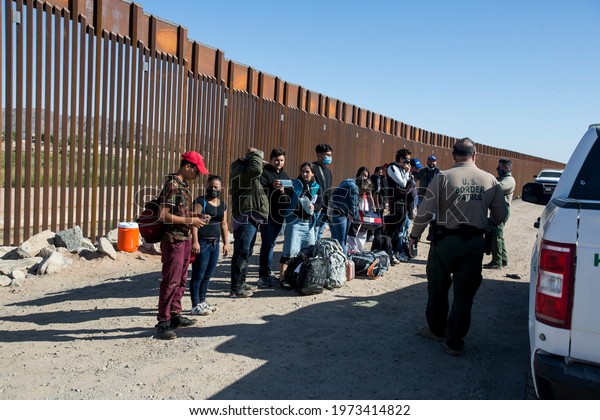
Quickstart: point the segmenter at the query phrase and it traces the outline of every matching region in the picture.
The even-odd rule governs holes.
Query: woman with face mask
[[[206,297],[209,283],[219,258],[219,251],[220,237],[223,241],[223,255],[227,256],[229,252],[228,243],[228,228],[225,201],[220,198],[222,186],[222,178],[217,175],[212,175],[208,178],[205,190],[205,195],[197,198],[194,202],[194,211],[198,214],[202,214],[209,222],[201,229],[194,228],[192,232],[192,252],[195,256],[192,266],[192,272],[190,284],[190,293],[192,304],[191,315],[209,315],[216,311],[216,306],[207,302]]]
[[[284,244],[282,254],[280,260],[281,265],[280,276],[280,282],[283,287],[285,272],[287,267],[293,258],[299,254],[302,249],[306,248],[315,243],[315,228],[316,214],[321,210],[322,202],[321,188],[315,179],[315,165],[309,162],[305,162],[300,167],[300,174],[297,178],[293,180],[293,185],[288,194],[291,198],[289,206],[285,212],[285,219]]]

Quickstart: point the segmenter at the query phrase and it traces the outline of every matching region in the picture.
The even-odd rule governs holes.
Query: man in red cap
[[[208,222],[205,216],[197,216],[191,211],[193,202],[188,182],[195,179],[201,174],[209,174],[204,164],[203,157],[195,151],[188,151],[182,155],[179,170],[175,173],[167,175],[165,183],[159,197],[161,209],[160,218],[165,227],[164,235],[161,242],[162,278],[159,295],[156,338],[166,340],[176,339],[175,328],[193,325],[197,321],[181,316],[182,307],[181,302],[186,286],[188,269],[191,252],[191,226],[202,227]]]

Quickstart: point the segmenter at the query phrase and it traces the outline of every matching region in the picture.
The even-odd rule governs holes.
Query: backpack
[[[143,211],[136,220],[138,224],[140,234],[146,243],[156,243],[162,240],[164,233],[164,226],[163,222],[159,220],[160,212],[160,203],[158,198],[157,198],[146,203]]]
[[[298,274],[298,281],[296,286],[296,290],[299,294],[306,295],[321,294],[327,283],[327,275],[328,265],[325,259],[316,256],[314,257],[310,257],[305,261],[302,264]]]
[[[355,266],[355,271],[356,277],[360,277],[372,279],[377,279],[381,275],[380,260],[376,257],[374,253],[370,252],[361,252],[350,255],[350,259],[354,262]]]
[[[382,233],[374,236],[373,241],[371,247],[371,252],[379,251],[383,251],[387,253],[390,260],[392,259],[393,255],[393,250],[392,241],[391,237]]]
[[[371,253],[375,254],[374,255],[379,261],[380,272],[379,275],[382,275],[388,271],[391,264],[391,259],[388,254],[384,251],[376,251]]]
[[[337,240],[330,238],[321,238],[314,244],[314,255],[324,259],[328,266],[325,286],[329,289],[335,288],[339,288],[345,285],[347,280],[346,269],[347,258],[345,255],[341,246]]]
[[[298,286],[299,273],[302,265],[306,258],[304,254],[300,253],[300,254],[292,259],[289,263],[284,275],[283,282],[280,283],[281,288],[285,290],[292,290],[297,288]]]

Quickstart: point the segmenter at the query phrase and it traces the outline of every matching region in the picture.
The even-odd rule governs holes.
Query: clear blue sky
[[[145,12],[187,27],[189,39],[223,50],[227,58],[317,92],[424,129],[455,137],[469,136],[477,142],[559,161],[565,163],[590,123],[600,123],[600,0],[372,0],[368,1],[306,0],[237,0],[221,1],[189,0],[138,0]]]

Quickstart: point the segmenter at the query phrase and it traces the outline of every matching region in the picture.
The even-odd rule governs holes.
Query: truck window
[[[580,200],[587,200],[600,201],[600,177],[597,173],[597,168],[600,157],[600,142],[597,137],[576,178],[569,195],[569,198]]]

